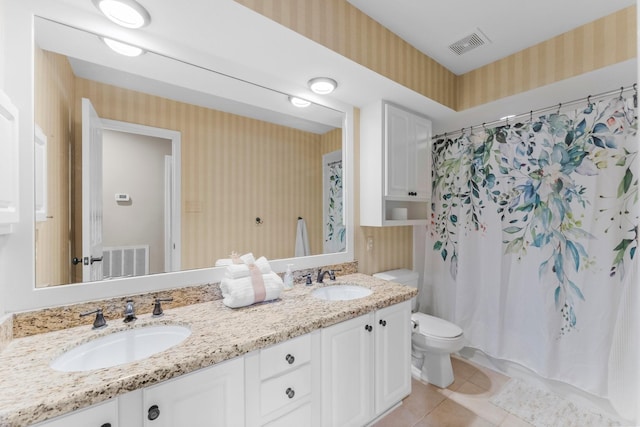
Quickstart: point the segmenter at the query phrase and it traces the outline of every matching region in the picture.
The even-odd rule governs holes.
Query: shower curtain
[[[631,338],[638,333],[637,325],[619,325],[618,314],[635,284],[638,241],[638,151],[636,111],[632,100],[618,96],[595,104],[590,103],[570,113],[554,113],[497,127],[468,130],[456,138],[443,138],[434,142],[432,212],[427,241],[427,275],[432,282],[431,306],[434,314],[460,324],[470,345],[494,357],[519,363],[544,377],[565,382],[601,397],[608,396],[609,361],[614,335],[621,330]]]

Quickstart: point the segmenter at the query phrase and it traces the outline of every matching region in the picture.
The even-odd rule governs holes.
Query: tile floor
[[[444,389],[412,379],[412,393],[403,400],[403,404],[376,423],[373,427],[532,427],[530,424],[510,414],[504,410],[492,404],[489,400],[492,396],[499,392],[509,379],[509,377],[454,356],[452,362],[454,373],[454,383]]]

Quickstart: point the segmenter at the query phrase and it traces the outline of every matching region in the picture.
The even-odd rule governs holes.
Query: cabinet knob
[[[365,330],[369,331],[370,332],[372,331],[373,327],[370,325],[365,325]]]
[[[289,399],[294,398],[295,392],[292,388],[287,388],[285,392]]]
[[[387,323],[386,320],[380,319],[379,324],[383,326],[383,327],[386,326]]]
[[[105,423],[100,426],[102,427],[112,427],[111,423]]]
[[[152,405],[148,410],[148,419],[153,421],[159,417],[160,413],[159,407],[156,405]]]
[[[286,360],[289,364],[293,364],[295,360],[295,357],[293,355],[289,354],[287,354],[285,358]]]

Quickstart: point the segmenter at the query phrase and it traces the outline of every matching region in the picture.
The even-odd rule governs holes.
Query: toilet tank
[[[372,276],[381,279],[395,282],[416,288],[418,287],[419,274],[417,272],[407,269],[397,269],[376,273]]]
[[[418,284],[419,276],[417,272],[407,269],[397,269],[377,273],[373,274],[373,278],[374,277],[385,280],[391,281],[409,286],[418,289]],[[414,312],[417,310],[417,298],[413,297],[411,300],[411,311]]]

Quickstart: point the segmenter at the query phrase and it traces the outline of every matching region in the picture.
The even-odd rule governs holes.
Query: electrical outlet
[[[374,240],[372,236],[368,236],[367,238],[366,245],[367,251],[372,251],[374,247]]]

